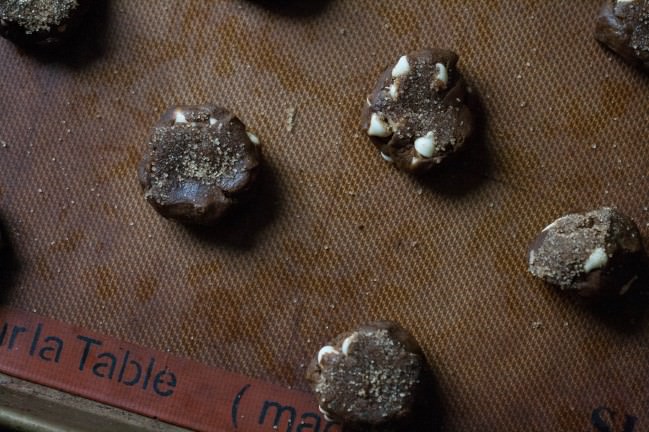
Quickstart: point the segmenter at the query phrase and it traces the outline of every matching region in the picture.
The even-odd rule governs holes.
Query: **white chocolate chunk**
[[[328,412],[325,410],[319,405],[318,408],[319,410],[323,415],[326,421],[331,422],[335,421],[330,417]]]
[[[389,126],[380,116],[375,113],[372,113],[370,121],[370,126],[367,133],[371,136],[384,137],[390,136],[392,133]]]
[[[392,77],[395,78],[406,74],[411,71],[410,70],[410,65],[408,61],[407,56],[402,56],[394,67],[392,71]]]
[[[386,161],[390,163],[394,162],[393,161],[393,159],[389,156],[381,152],[381,157]]]
[[[218,122],[215,118],[211,117],[209,119],[209,124],[212,125],[216,124]]]
[[[542,232],[544,232],[550,229],[556,225],[557,221],[554,221],[543,229]]]
[[[188,122],[185,116],[182,112],[178,111],[176,111],[175,116],[175,122],[176,124],[181,123],[188,123]]]
[[[354,333],[353,334],[345,339],[342,344],[341,349],[341,350],[344,355],[348,355],[350,346],[355,340],[357,335],[358,334]]]
[[[260,145],[260,141],[258,137],[254,134],[250,132],[246,132],[251,142],[255,145]]]
[[[605,266],[608,261],[608,257],[604,249],[600,247],[595,249],[590,255],[584,264],[584,270],[588,273],[593,270],[601,268]]]
[[[441,63],[436,63],[436,73],[435,80],[440,81],[444,84],[444,88],[448,83],[448,71],[445,65]]]
[[[436,147],[436,140],[433,132],[429,132],[424,136],[416,139],[414,143],[415,150],[422,156],[428,158],[432,157],[435,151]]]
[[[323,346],[318,353],[317,359],[319,364],[321,364],[323,359],[325,355],[338,354],[340,353],[333,347],[331,346]]]
[[[390,95],[392,99],[397,99],[398,95],[398,88],[396,84],[394,83],[390,85],[389,90],[389,95]]]

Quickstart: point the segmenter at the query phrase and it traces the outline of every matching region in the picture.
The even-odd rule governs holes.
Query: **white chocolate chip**
[[[260,141],[258,137],[254,134],[250,132],[246,132],[251,142],[255,145],[260,145]]]
[[[411,166],[414,166],[421,162],[423,159],[420,158],[416,156],[411,158]]]
[[[619,295],[624,295],[630,288],[633,284],[638,278],[638,275],[636,275],[620,289]]]
[[[436,147],[436,140],[433,132],[429,132],[424,136],[416,139],[414,143],[415,150],[422,156],[428,158],[432,157],[435,151]]]
[[[178,111],[176,111],[175,114],[175,122],[176,124],[181,123],[188,123],[188,122],[185,116],[182,112]]]
[[[209,124],[212,125],[216,124],[218,122],[216,118],[210,117],[209,120]]]
[[[397,99],[398,95],[398,88],[396,84],[397,83],[394,83],[390,85],[389,90],[389,95],[390,95],[392,99]]]
[[[345,339],[342,344],[341,349],[341,350],[344,355],[348,355],[350,346],[355,340],[357,335],[358,334],[354,333],[353,334]]]
[[[386,161],[390,163],[394,162],[393,161],[393,159],[389,156],[387,155],[382,152],[380,152],[382,158]]]
[[[443,83],[443,88],[444,86],[445,88],[448,83],[448,71],[445,65],[441,63],[436,63],[436,74],[435,79]]]
[[[605,266],[608,261],[608,257],[604,249],[600,247],[595,249],[590,255],[584,264],[584,270],[588,273],[593,270],[601,268]]]
[[[557,221],[554,221],[543,229],[542,232],[544,232],[550,229],[556,225]]]
[[[318,353],[317,358],[318,363],[321,364],[323,359],[325,355],[338,354],[340,353],[333,347],[331,346],[323,346]]]
[[[370,126],[367,132],[369,136],[385,137],[390,136],[392,133],[389,126],[380,116],[375,113],[372,113],[370,121]]]
[[[319,410],[323,415],[326,421],[331,422],[335,421],[330,417],[328,412],[325,410],[319,405],[318,408]]]
[[[408,61],[407,56],[402,56],[394,67],[392,71],[392,77],[395,78],[407,74],[410,70],[410,65]]]

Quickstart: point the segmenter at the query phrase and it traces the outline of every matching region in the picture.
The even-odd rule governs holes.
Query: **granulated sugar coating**
[[[154,191],[148,192],[167,194],[178,183],[186,180],[199,181],[206,185],[214,185],[225,181],[236,174],[240,168],[243,148],[237,148],[220,140],[219,136],[222,132],[217,128],[196,128],[186,124],[169,127],[157,128],[153,135],[152,144],[160,156],[152,172]]]
[[[0,3],[0,17],[1,21],[14,22],[25,29],[25,33],[29,34],[41,31],[49,31],[52,27],[56,27],[69,17],[74,9],[79,6],[77,0],[2,0]]]

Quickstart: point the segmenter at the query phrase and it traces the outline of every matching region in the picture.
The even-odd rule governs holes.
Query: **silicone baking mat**
[[[95,1],[93,14],[65,54],[46,54],[23,50],[2,39],[0,44],[0,213],[13,258],[3,264],[3,304],[232,372],[305,391],[305,364],[330,337],[359,323],[380,318],[398,321],[419,339],[438,381],[440,429],[452,431],[520,430],[599,431],[637,431],[649,429],[649,325],[646,312],[647,297],[641,290],[621,303],[598,308],[562,295],[526,273],[526,245],[540,229],[562,214],[612,204],[635,219],[646,242],[649,232],[648,77],[619,60],[593,40],[593,28],[600,1],[492,1],[342,0],[299,2],[189,0]],[[189,229],[162,218],[144,201],[135,170],[154,122],[169,105],[207,102],[228,106],[262,139],[265,164],[258,197],[216,229]],[[380,72],[402,54],[428,46],[449,47],[460,54],[460,67],[480,98],[483,113],[478,139],[462,158],[419,181],[385,164],[359,128],[361,106]]]

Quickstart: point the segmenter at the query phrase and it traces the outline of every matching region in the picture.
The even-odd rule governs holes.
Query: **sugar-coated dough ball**
[[[358,427],[362,430],[407,418],[411,414],[422,380],[422,376],[425,360],[421,350],[415,339],[405,330],[396,323],[385,321],[380,321],[361,326],[352,331],[341,334],[319,350],[308,369],[307,376],[317,397],[320,409],[327,419]]]
[[[644,251],[638,228],[632,220],[620,212],[612,208],[601,208],[587,213],[569,214],[558,219],[543,229],[531,245],[528,252],[529,271],[536,276],[563,289],[574,290],[584,296],[624,295],[638,279],[638,267],[644,258]]]
[[[463,148],[473,131],[473,116],[465,102],[467,88],[464,79],[457,69],[458,56],[452,51],[441,49],[425,49],[400,57],[384,71],[366,102],[362,120],[364,130],[385,159],[406,172],[417,173],[426,172]]]
[[[256,178],[261,158],[260,146],[258,137],[247,131],[245,126],[234,114],[223,108],[212,105],[202,106],[182,106],[170,108],[154,128],[146,151],[139,167],[139,179],[147,201],[162,215],[185,223],[207,225],[217,221],[249,190]]]

